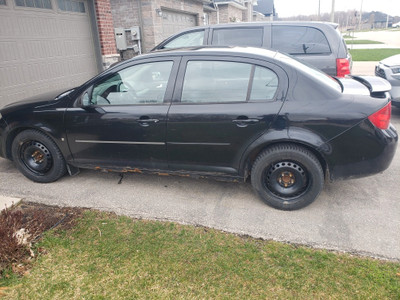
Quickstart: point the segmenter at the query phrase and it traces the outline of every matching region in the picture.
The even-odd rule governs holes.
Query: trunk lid
[[[370,96],[378,98],[386,98],[386,92],[389,92],[391,89],[391,84],[386,80],[382,78],[374,76],[348,76],[344,78],[337,78],[343,86],[343,94],[348,94],[363,95]]]

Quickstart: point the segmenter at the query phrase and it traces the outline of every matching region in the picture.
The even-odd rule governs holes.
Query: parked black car
[[[343,77],[350,74],[352,62],[350,53],[348,52],[346,44],[338,29],[338,24],[333,23],[321,22],[283,21],[276,21],[272,22],[232,23],[190,28],[183,31],[168,38],[155,47],[152,51],[157,50],[206,45],[221,46],[245,46],[258,47],[275,50],[292,55],[302,61],[312,65],[331,76]]]
[[[201,48],[197,49],[159,52],[141,56],[111,68],[81,86],[59,95],[46,95],[4,107],[0,112],[0,156],[13,160],[20,171],[34,182],[49,182],[57,180],[67,172],[74,174],[81,168],[86,168],[127,172],[148,172],[220,177],[232,180],[245,181],[250,175],[253,187],[267,204],[282,209],[297,209],[309,204],[317,197],[324,185],[324,180],[365,176],[383,171],[389,166],[395,153],[398,137],[396,130],[390,123],[391,107],[387,91],[391,88],[386,80],[376,77],[355,77],[338,80],[282,54],[259,48]]]

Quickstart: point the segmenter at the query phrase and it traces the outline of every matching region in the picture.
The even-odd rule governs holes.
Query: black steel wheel
[[[63,157],[59,149],[52,139],[42,132],[35,130],[25,130],[16,136],[12,144],[12,156],[15,163],[20,172],[30,179],[36,182],[40,182],[44,183],[48,182],[52,182],[63,176],[66,172],[66,165]]]
[[[316,199],[323,188],[324,178],[324,174],[320,163],[313,153],[302,147],[291,144],[274,145],[260,154],[254,162],[251,173],[251,180],[253,187],[267,204],[273,207],[284,210],[292,210],[299,209],[308,205]]]

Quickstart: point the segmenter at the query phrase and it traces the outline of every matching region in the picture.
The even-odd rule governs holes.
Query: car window
[[[233,102],[258,101],[264,101],[273,99],[278,86],[278,77],[272,70],[246,63],[221,61],[188,61],[183,86],[181,102],[186,103],[220,103]]]
[[[252,65],[243,63],[220,61],[189,61],[187,65],[183,86],[181,102],[194,102],[198,103],[207,102],[213,102],[217,103],[226,102],[231,102],[246,101],[248,87],[251,69]]]
[[[99,83],[94,86],[90,100],[90,104],[97,105],[120,105],[143,104],[152,104],[163,103],[166,90],[173,63],[172,61],[145,63],[129,67],[111,75]]]
[[[227,28],[225,29],[214,29],[212,39],[212,45],[239,46],[248,46],[261,47],[263,39],[263,28]]]
[[[204,30],[198,30],[200,31],[191,32],[184,34],[181,35],[166,44],[161,48],[166,49],[167,49],[183,47],[198,46],[203,45],[204,35]]]
[[[274,97],[278,87],[278,78],[276,74],[271,70],[267,68],[257,66],[255,68],[252,85],[250,96],[250,101],[259,101],[272,100]]]
[[[315,28],[310,27],[296,26],[272,26],[272,48],[290,54],[294,55],[303,54],[327,54],[332,53],[328,42],[323,32]]]

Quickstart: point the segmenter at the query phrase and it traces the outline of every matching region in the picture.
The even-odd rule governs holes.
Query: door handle
[[[254,124],[259,122],[261,120],[257,119],[252,119],[246,118],[248,119],[235,119],[231,121],[234,123],[239,127],[246,127],[250,124]]]
[[[144,117],[140,117],[142,118],[136,120],[140,125],[145,127],[149,126],[149,123],[158,123],[159,121],[159,119],[153,119]]]

